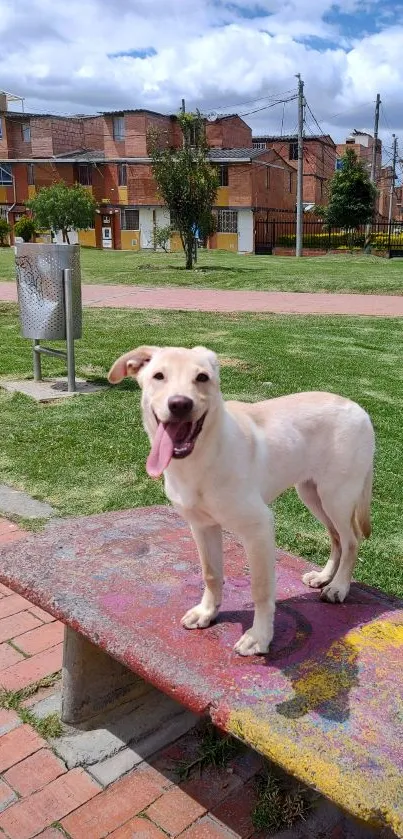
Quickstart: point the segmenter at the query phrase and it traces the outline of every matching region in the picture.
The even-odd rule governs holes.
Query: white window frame
[[[217,212],[217,233],[238,233],[238,211],[234,210],[220,209]]]
[[[30,123],[26,121],[21,123],[21,131],[22,141],[25,142],[30,142],[31,140],[31,128]]]
[[[120,142],[125,139],[125,125],[124,114],[119,115],[112,116],[112,124],[113,140]]]

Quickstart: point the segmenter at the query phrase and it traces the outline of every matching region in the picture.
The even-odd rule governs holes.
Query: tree
[[[5,246],[8,244],[7,241],[8,234],[9,234],[11,230],[11,226],[10,225],[5,218],[0,218],[0,246]]]
[[[49,187],[43,187],[34,198],[27,202],[27,207],[32,211],[36,226],[41,229],[49,229],[54,232],[62,230],[63,242],[69,243],[68,231],[87,229],[93,225],[96,203],[92,196],[83,186],[76,184],[71,188],[61,181]]]
[[[329,185],[329,202],[324,211],[324,217],[328,226],[347,228],[354,228],[371,221],[375,208],[376,190],[363,163],[357,157],[353,149],[348,149],[342,159],[342,166],[340,170],[336,171]]]
[[[15,235],[22,238],[24,242],[30,242],[35,234],[36,230],[35,222],[28,216],[24,215],[15,223],[14,227],[14,231]]]
[[[153,133],[148,137],[154,177],[157,183],[159,193],[170,210],[172,226],[178,230],[186,258],[186,269],[192,269],[195,255],[197,237],[212,226],[212,207],[216,197],[218,186],[217,170],[208,161],[208,146],[205,139],[204,123],[199,113],[193,114],[187,113],[178,115],[178,120],[182,130],[184,141],[182,149],[163,148],[160,135]]]

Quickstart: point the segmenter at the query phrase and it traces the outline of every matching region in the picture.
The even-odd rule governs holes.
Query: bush
[[[329,233],[325,231],[321,233],[306,233],[303,237],[303,247],[307,248],[328,250],[365,248],[366,240],[365,232],[353,231],[337,231]],[[371,233],[369,239],[369,245],[379,249],[387,249],[389,245],[389,237],[387,232]],[[276,245],[286,247],[295,247],[296,241],[295,233],[278,237]],[[392,233],[391,241],[394,246],[403,246],[403,233],[395,234]]]
[[[14,231],[15,235],[22,238],[26,242],[30,242],[35,235],[35,224],[32,218],[28,216],[22,216],[16,223],[14,227]]]
[[[168,252],[170,238],[172,234],[173,230],[170,224],[166,226],[162,227],[156,226],[154,230],[153,237],[153,244],[155,249],[161,248],[166,252]]]
[[[5,218],[0,218],[0,246],[7,246],[8,244],[7,238],[12,228]]]

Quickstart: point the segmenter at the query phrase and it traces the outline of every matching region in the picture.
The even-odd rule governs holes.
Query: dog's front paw
[[[305,573],[302,577],[302,582],[306,585],[313,588],[321,588],[331,581],[329,575],[323,571],[312,571]]]
[[[339,583],[334,580],[322,589],[321,594],[321,599],[328,602],[333,603],[343,603],[348,593],[350,588],[349,584],[343,583]]]
[[[270,643],[272,639],[271,637],[259,637],[255,630],[252,628],[245,632],[236,644],[235,643],[234,649],[237,653],[243,656],[249,656],[259,654],[266,654],[268,651]]]
[[[216,618],[218,611],[218,607],[212,610],[207,610],[201,603],[191,609],[181,618],[181,625],[188,629],[204,628],[209,626],[209,624]]]

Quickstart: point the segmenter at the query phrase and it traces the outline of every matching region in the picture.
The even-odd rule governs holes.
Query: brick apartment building
[[[327,185],[335,170],[336,162],[336,145],[330,136],[326,135],[304,137],[303,160],[303,193],[304,203],[308,209],[313,205],[325,205],[327,201]],[[280,136],[253,136],[253,146],[257,149],[273,149],[296,173],[298,156],[298,140],[296,135]]]
[[[147,136],[149,131],[158,131],[163,143],[174,148],[181,147],[183,140],[177,117],[144,110],[129,110],[89,116],[62,117],[49,114],[25,114],[8,111],[6,96],[0,97],[0,213],[13,223],[26,211],[25,202],[43,186],[62,180],[72,185],[77,181],[91,191],[98,204],[93,229],[79,233],[78,240],[86,246],[135,250],[154,247],[153,233],[156,227],[169,224],[169,213],[159,198],[147,152]],[[250,252],[254,250],[254,216],[261,212],[273,209],[294,212],[296,200],[296,183],[295,166],[287,161],[273,148],[253,148],[251,128],[236,114],[205,123],[206,139],[211,148],[210,160],[218,169],[220,182],[214,211],[217,217],[217,231],[208,246],[235,251]],[[173,235],[170,243],[172,251],[181,247],[178,235]]]

